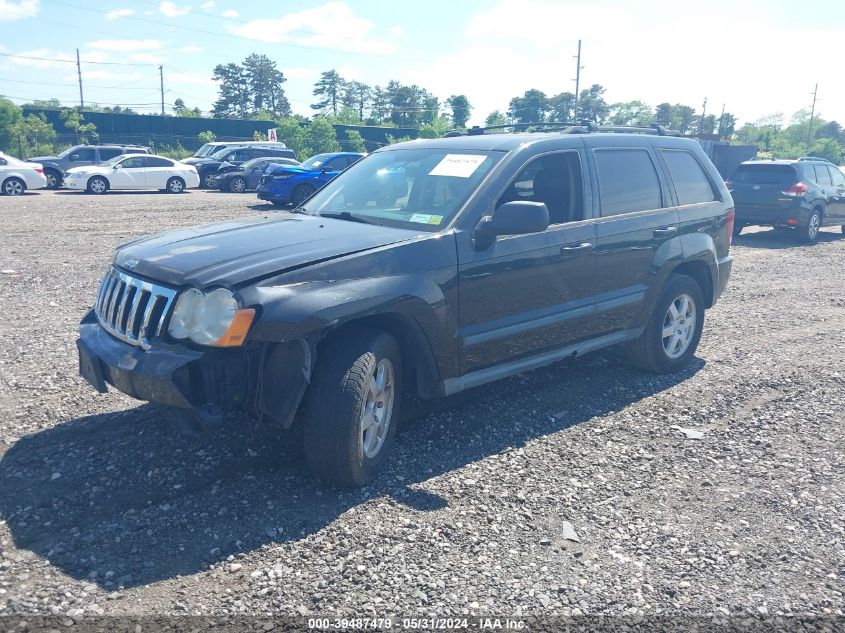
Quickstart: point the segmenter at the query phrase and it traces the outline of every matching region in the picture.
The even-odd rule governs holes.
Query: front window
[[[357,163],[327,185],[305,204],[305,212],[318,215],[407,228],[418,228],[434,231],[446,225],[454,216],[504,153],[499,152],[432,149],[402,149],[375,153]]]
[[[100,166],[112,167],[123,159],[125,157],[122,155],[118,155],[108,160],[106,160],[100,163]]]
[[[308,159],[301,164],[302,168],[310,170],[315,170],[319,169],[330,159],[332,155],[328,154],[318,154]]]
[[[194,155],[195,157],[202,158],[207,156],[219,150],[221,146],[209,143],[205,143],[201,148],[200,147]]]

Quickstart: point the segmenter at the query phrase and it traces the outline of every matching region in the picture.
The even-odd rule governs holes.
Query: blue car
[[[268,201],[277,206],[290,204],[299,205],[319,189],[336,177],[342,171],[362,158],[362,153],[329,153],[315,155],[298,166],[271,164],[267,166],[257,189],[259,199]]]

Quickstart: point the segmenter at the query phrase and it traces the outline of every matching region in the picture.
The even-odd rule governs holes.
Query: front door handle
[[[653,234],[654,237],[667,237],[676,234],[678,230],[676,226],[670,226],[666,227],[662,227],[657,229],[654,229]]]
[[[560,248],[560,252],[563,254],[572,254],[580,252],[584,252],[593,249],[593,244],[589,242],[583,242],[581,243],[576,243],[565,245]]]

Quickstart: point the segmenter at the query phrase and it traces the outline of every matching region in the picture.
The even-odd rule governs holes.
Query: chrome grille
[[[100,325],[112,335],[126,342],[149,350],[151,339],[160,334],[178,291],[136,278],[111,268],[102,279],[95,306],[95,311]]]

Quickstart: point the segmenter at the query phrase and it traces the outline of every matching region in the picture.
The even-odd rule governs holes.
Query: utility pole
[[[160,75],[160,79],[161,101],[161,115],[164,116],[165,114],[164,92],[163,75],[163,65],[159,65]]]
[[[699,138],[703,134],[704,126],[704,122],[706,114],[707,101],[707,97],[705,97],[703,102],[702,113],[699,123],[699,127],[698,132]]]
[[[723,134],[723,126],[725,110],[725,104],[723,104],[720,117],[719,120],[719,126],[718,131],[720,140]]]
[[[580,72],[583,67],[581,64],[581,41],[579,38],[578,43],[576,62],[575,94],[574,111],[575,124],[578,122],[578,108],[579,98],[580,76]]]
[[[77,47],[76,52],[77,63],[78,77],[79,86],[80,104],[80,110],[84,109],[83,89],[82,82],[81,67],[79,50]]]
[[[816,82],[813,94],[813,100],[811,109],[811,113],[809,121],[807,140],[807,149],[809,153],[811,144],[813,123],[815,106],[817,98],[818,83]]]

